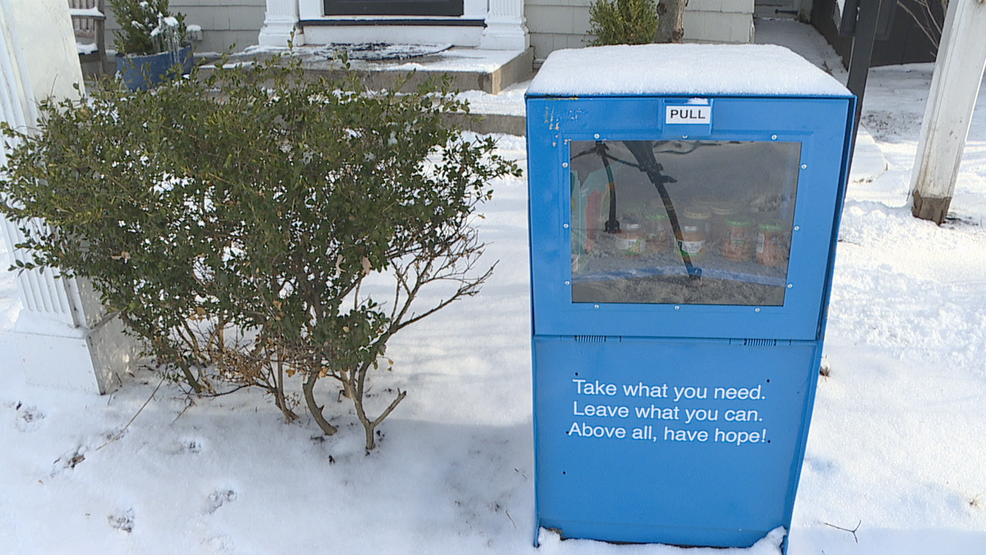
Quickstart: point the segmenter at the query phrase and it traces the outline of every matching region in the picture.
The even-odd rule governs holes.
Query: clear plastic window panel
[[[780,306],[784,304],[801,149],[799,142],[751,141],[674,140],[670,141],[570,141],[571,197],[572,301],[582,303],[639,303]]]

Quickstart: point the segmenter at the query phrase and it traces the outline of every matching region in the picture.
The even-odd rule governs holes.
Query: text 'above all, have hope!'
[[[573,379],[575,398],[572,403],[572,415],[576,418],[566,432],[568,436],[578,438],[602,438],[651,442],[690,442],[741,445],[766,444],[770,443],[759,403],[766,399],[763,383],[747,387],[712,387],[706,386],[635,383],[614,383],[597,380]],[[680,406],[681,402],[709,404],[706,406]],[[663,421],[666,425],[654,427],[653,420]],[[607,423],[600,423],[598,419],[607,419]]]

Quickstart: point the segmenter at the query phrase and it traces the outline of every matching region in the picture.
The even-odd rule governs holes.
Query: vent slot
[[[771,347],[777,346],[778,342],[776,339],[743,339],[743,346]]]
[[[607,341],[607,336],[597,335],[575,335],[574,338],[576,342],[589,343],[601,343]]]

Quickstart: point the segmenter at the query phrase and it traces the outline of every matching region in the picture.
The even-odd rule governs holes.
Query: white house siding
[[[567,48],[578,48],[586,46],[591,37],[587,34],[589,26],[589,6],[592,0],[525,0],[525,15],[536,60],[543,59],[552,51]]]
[[[551,51],[564,48],[577,48],[585,46],[591,38],[588,34],[589,24],[588,8],[592,0],[526,0],[525,14],[536,59],[543,60]],[[754,0],[689,0],[684,16],[685,42],[753,43],[753,20]]]
[[[234,45],[237,51],[258,44],[258,35],[263,24],[266,8],[266,0],[170,0],[170,11],[184,14],[186,24],[200,26],[203,31],[203,41],[193,41],[196,52],[224,52]],[[107,25],[107,30],[114,31],[120,28],[111,17]],[[112,43],[112,33],[108,33],[107,41]]]
[[[172,11],[184,13],[188,24],[198,24],[203,30],[204,40],[195,44],[198,52],[223,52],[234,43],[238,51],[258,43],[258,34],[264,22],[267,0],[171,0]],[[578,48],[587,46],[589,22],[588,9],[592,0],[526,0],[524,11],[536,59],[543,59],[553,50],[565,48]],[[693,42],[753,43],[753,20],[754,0],[690,0],[685,13],[685,41]],[[108,29],[113,30],[119,28],[112,19],[108,23]]]
[[[689,0],[684,16],[685,40],[689,42],[745,43],[753,43],[753,22],[754,0]]]

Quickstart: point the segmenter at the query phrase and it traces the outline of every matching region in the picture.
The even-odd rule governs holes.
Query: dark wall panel
[[[935,61],[935,49],[932,43],[907,12],[898,4],[887,40],[876,40],[870,67],[911,63],[930,62]],[[841,57],[844,65],[848,67],[851,51],[852,37],[839,35],[834,15],[837,11],[836,0],[815,0],[812,13],[812,24],[826,39]],[[919,8],[913,0],[899,0],[916,12]],[[939,21],[943,20],[943,15],[938,13]]]

